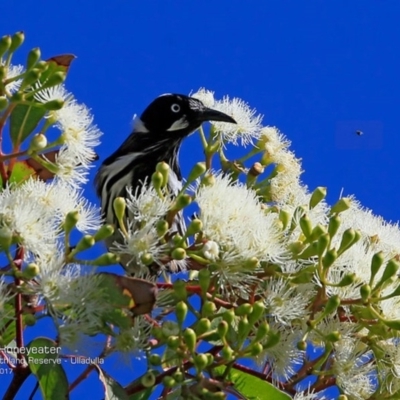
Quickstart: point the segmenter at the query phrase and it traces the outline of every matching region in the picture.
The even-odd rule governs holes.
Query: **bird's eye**
[[[180,106],[178,104],[174,104],[171,106],[171,110],[175,113],[178,113],[180,110]]]

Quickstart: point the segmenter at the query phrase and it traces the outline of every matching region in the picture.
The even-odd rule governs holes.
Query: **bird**
[[[114,199],[118,197],[127,198],[128,190],[139,194],[145,182],[149,180],[156,169],[158,163],[163,161],[170,165],[169,179],[167,185],[170,194],[175,197],[182,188],[182,176],[179,161],[179,151],[183,140],[198,129],[206,121],[217,121],[229,123],[237,123],[232,117],[217,110],[205,106],[199,99],[181,94],[168,93],[159,96],[149,104],[139,117],[134,118],[133,130],[117,150],[104,160],[95,177],[95,183],[97,194],[100,199],[102,215],[106,223],[118,228],[118,223],[114,213],[113,206]],[[171,225],[182,237],[185,231],[185,224],[182,211],[175,216]],[[108,249],[116,242],[120,244],[123,240],[122,234],[116,229],[113,235],[105,241]],[[127,255],[121,255],[120,264],[128,271],[132,270],[130,264],[131,258]],[[176,273],[176,267],[171,266],[169,270]]]

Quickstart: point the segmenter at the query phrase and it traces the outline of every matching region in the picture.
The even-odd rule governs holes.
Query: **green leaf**
[[[105,394],[104,400],[128,400],[129,398],[124,389],[121,385],[104,371],[100,367],[96,365],[99,376],[100,381],[104,384]]]
[[[227,379],[233,383],[236,390],[242,394],[244,398],[254,400],[272,399],[277,400],[289,400],[292,398],[287,394],[286,394],[268,382],[264,380],[242,371],[235,368],[232,368],[228,375]],[[222,375],[226,367],[217,367],[215,370]]]
[[[59,358],[57,353],[59,349],[54,341],[47,338],[37,338],[30,343],[27,347],[30,354],[26,356],[31,371],[37,378],[42,395],[45,400],[64,400],[69,398],[67,377],[61,363],[61,359]]]
[[[10,135],[12,142],[14,146],[18,146],[32,133],[46,113],[46,109],[43,107],[38,107],[22,104],[18,104],[14,109],[11,114],[10,119]]]

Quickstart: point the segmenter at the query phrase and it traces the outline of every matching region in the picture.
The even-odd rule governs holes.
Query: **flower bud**
[[[183,338],[186,345],[190,353],[194,353],[196,347],[197,341],[197,336],[193,329],[189,328],[186,328],[183,332]]]
[[[318,240],[320,236],[326,234],[327,232],[326,227],[320,224],[317,224],[313,229],[311,236],[311,239],[314,240]]]
[[[185,282],[182,280],[176,280],[173,284],[173,289],[175,298],[180,301],[183,301],[187,299],[187,292]]]
[[[7,250],[11,246],[13,238],[13,234],[11,230],[8,226],[4,225],[2,226],[0,226],[0,249],[3,250]]]
[[[122,221],[125,215],[126,206],[126,202],[124,198],[122,197],[116,197],[113,202],[113,208],[115,215],[118,220],[118,221]]]
[[[35,134],[31,140],[29,147],[29,150],[36,152],[45,149],[47,145],[47,140],[46,136],[40,133],[39,134]]]
[[[156,190],[160,190],[163,184],[163,175],[159,172],[157,171],[153,173],[151,177],[151,181],[153,186]]]
[[[229,327],[227,322],[225,321],[220,321],[217,327],[217,330],[219,335],[221,339],[225,338],[226,334],[227,334],[228,330]]]
[[[210,281],[210,276],[211,276],[210,272],[207,268],[203,268],[199,270],[198,275],[199,284],[203,295],[207,293],[209,287]]]
[[[56,111],[62,109],[65,103],[62,99],[54,99],[43,104],[44,108],[47,110],[52,111]]]
[[[205,301],[202,307],[202,316],[207,317],[209,317],[214,316],[214,315],[216,311],[216,306],[213,302],[209,301]]]
[[[120,257],[118,255],[108,252],[106,252],[91,262],[92,265],[101,266],[106,266],[116,264],[120,261]]]
[[[238,316],[246,316],[250,314],[253,310],[253,309],[252,305],[248,303],[243,303],[245,304],[242,304],[235,309],[235,315]]]
[[[252,306],[252,310],[249,316],[248,315],[249,322],[252,326],[253,325],[264,315],[266,309],[262,301],[256,301]]]
[[[340,304],[340,297],[337,295],[332,295],[328,300],[325,306],[324,313],[326,315],[332,314],[332,313],[336,311]]]
[[[201,220],[196,218],[192,220],[187,228],[185,235],[188,237],[198,233],[201,232],[203,225],[202,221]]]
[[[193,359],[194,364],[198,371],[202,372],[207,366],[208,362],[208,359],[206,355],[204,354],[197,354]]]
[[[11,37],[11,43],[9,48],[9,52],[11,53],[21,46],[24,41],[25,37],[24,32],[20,31],[16,33]]]
[[[188,177],[187,182],[192,182],[194,181],[206,172],[206,166],[204,162],[198,162],[198,163],[194,165],[194,166],[190,172]]]
[[[33,68],[25,73],[25,75],[21,84],[21,87],[24,88],[32,85],[38,81],[41,75],[41,71],[35,68]]]
[[[351,206],[351,200],[348,198],[342,198],[338,200],[338,201],[335,205],[331,207],[331,209],[330,213],[333,214],[338,214],[349,209]]]
[[[175,379],[171,376],[165,376],[162,381],[163,385],[167,388],[173,388],[176,384],[176,383]]]
[[[66,77],[66,73],[64,72],[58,71],[54,73],[46,80],[42,86],[42,88],[47,88],[55,86],[62,84],[65,81]]]
[[[172,211],[177,211],[181,210],[190,204],[191,204],[192,200],[191,196],[187,194],[180,194],[176,199],[174,204],[171,208]]]
[[[360,287],[360,295],[363,301],[366,302],[369,298],[371,294],[371,286],[367,284],[365,284]]]
[[[264,339],[267,335],[269,333],[270,329],[269,325],[267,321],[262,321],[257,327],[256,335],[254,340],[256,341],[260,341]]]
[[[254,357],[257,356],[262,353],[263,349],[263,347],[260,342],[255,342],[249,346],[249,349],[250,355]]]
[[[209,319],[207,318],[202,318],[196,323],[195,328],[195,330],[197,334],[197,335],[201,335],[209,331],[211,327],[211,323]]]
[[[168,232],[169,226],[167,221],[163,220],[159,220],[156,225],[156,227],[157,233],[160,238],[164,237],[164,235]]]
[[[290,216],[289,212],[286,211],[281,209],[279,212],[279,219],[282,223],[283,227],[283,229],[286,229],[290,221]]]
[[[10,48],[12,41],[11,36],[9,35],[4,35],[0,40],[0,57]]]
[[[93,236],[96,242],[103,240],[111,236],[114,232],[114,228],[113,226],[109,224],[106,224],[101,226],[94,236]]]
[[[207,186],[211,186],[215,184],[215,176],[211,174],[207,174],[209,175],[204,176],[201,181],[201,185]]]
[[[33,326],[35,325],[37,320],[35,316],[32,314],[26,314],[25,312],[24,317],[24,319],[23,320],[25,325],[28,326]]]
[[[296,346],[298,350],[302,351],[306,351],[307,347],[307,342],[304,340],[302,340],[296,343],[298,344]]]
[[[316,256],[318,253],[318,243],[316,242],[314,242],[304,249],[304,251],[298,256],[302,259],[307,259],[311,257]]]
[[[28,71],[34,67],[39,60],[41,55],[40,49],[38,48],[33,48],[28,54],[26,65],[26,67],[27,71]]]
[[[84,235],[79,241],[74,249],[72,253],[75,254],[80,253],[78,252],[84,251],[94,246],[95,245],[95,241],[92,235]]]
[[[175,260],[182,260],[186,258],[186,253],[185,249],[181,248],[175,248],[171,253],[171,257]]]
[[[154,374],[152,371],[148,371],[142,376],[140,381],[143,386],[143,387],[148,388],[153,387],[156,381],[156,379]]]
[[[327,188],[325,187],[317,187],[312,194],[309,203],[309,208],[312,209],[318,205],[326,196],[327,192]]]
[[[356,237],[356,233],[354,229],[353,228],[349,228],[343,233],[341,242],[338,250],[338,254],[340,255],[344,252],[349,248],[350,248],[354,241]]]
[[[169,336],[167,339],[167,345],[171,350],[175,350],[179,347],[180,341],[179,337],[177,336]]]
[[[333,343],[337,342],[341,339],[341,335],[339,331],[335,331],[331,332],[326,335],[325,336],[326,340]]]
[[[166,186],[168,182],[169,176],[170,167],[166,162],[162,161],[162,162],[157,163],[156,168],[156,172],[158,172],[162,177],[161,187],[165,187]]]
[[[221,351],[221,356],[224,360],[229,362],[229,361],[233,360],[234,356],[234,352],[232,348],[228,346],[224,346]]]
[[[154,259],[152,254],[150,253],[145,253],[141,255],[140,260],[144,265],[149,266],[154,262]]]
[[[354,273],[348,273],[350,274],[345,274],[342,278],[338,284],[339,287],[344,287],[350,285],[354,283],[356,279],[356,274]]]
[[[337,252],[335,248],[332,248],[326,252],[322,259],[322,264],[324,268],[329,268],[336,260],[338,256]]]
[[[397,274],[398,271],[400,266],[398,262],[393,259],[392,259],[390,260],[389,260],[386,266],[382,276],[380,280],[380,283],[382,283],[388,280]],[[380,286],[380,284],[377,285]]]
[[[31,263],[27,265],[23,272],[23,278],[27,279],[28,280],[32,279],[35,277],[39,274],[40,270],[37,264],[33,263]]]
[[[176,306],[175,311],[176,317],[179,324],[182,325],[187,316],[188,308],[187,304],[183,301],[180,301]]]
[[[379,252],[374,254],[371,261],[371,276],[370,281],[372,282],[377,273],[383,264],[384,262],[384,255],[382,251]]]
[[[66,235],[69,234],[76,225],[79,220],[79,215],[78,211],[70,211],[66,216],[64,224],[64,230]]]
[[[323,255],[328,246],[330,241],[330,237],[328,233],[324,233],[326,234],[322,234],[318,239],[318,255],[321,256]]]
[[[178,371],[174,372],[173,377],[174,378],[176,382],[180,383],[183,382],[185,377],[183,373],[181,372],[183,371],[177,370]]]
[[[329,222],[328,228],[328,232],[331,238],[336,234],[340,226],[341,220],[339,216],[338,215],[334,215],[330,217]]]
[[[279,332],[276,332],[270,331],[268,337],[268,339],[264,345],[264,349],[270,348],[273,347],[278,344],[280,340],[280,336]]]
[[[302,231],[306,238],[310,238],[312,233],[312,224],[310,219],[305,213],[300,219],[299,221],[300,227]]]

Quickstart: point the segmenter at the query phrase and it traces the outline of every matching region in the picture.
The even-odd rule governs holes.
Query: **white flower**
[[[196,93],[190,94],[190,96],[199,100],[207,107],[209,108],[213,108],[214,104],[215,104],[214,93],[213,91],[210,91],[204,88],[200,88]]]
[[[237,98],[230,99],[226,96],[220,101],[216,101],[213,108],[230,116],[236,121],[236,124],[221,122],[210,122],[214,127],[216,136],[221,142],[226,143],[240,144],[244,146],[253,142],[253,139],[259,139],[261,132],[262,125],[261,127],[262,115],[256,115],[256,110],[250,108],[249,105],[242,100]]]
[[[24,69],[25,68],[21,65],[9,65],[8,69],[7,70],[7,74],[6,79],[10,79],[15,77],[23,73]],[[6,89],[11,93],[13,93],[17,91],[21,85],[22,79],[18,79],[11,82],[6,85]],[[5,64],[0,64],[3,65]]]
[[[128,210],[129,210],[131,219],[140,221],[153,222],[165,216],[173,203],[173,199],[169,196],[160,197],[152,185],[144,185],[139,192],[138,187],[133,194],[132,187],[128,187],[127,190],[128,196],[126,200]]]
[[[165,254],[167,246],[160,244],[160,240],[155,227],[153,223],[146,224],[139,229],[135,223],[130,223],[127,237],[124,236],[124,243],[119,243],[115,242],[110,250],[118,254],[131,256],[131,259],[126,266],[130,267],[134,271],[138,266],[144,269],[148,267],[142,262],[142,256],[151,255],[154,262],[161,264],[161,259]]]
[[[60,100],[68,102],[73,100],[73,95],[69,92],[68,92],[63,84],[47,88],[43,88],[34,94],[34,98],[38,101],[42,103],[46,103],[55,100]],[[40,88],[39,83],[36,87],[36,90]]]
[[[277,216],[272,213],[265,214],[254,192],[239,182],[233,183],[228,176],[216,175],[214,184],[209,186],[201,186],[198,190],[196,197],[200,210],[200,219],[203,224],[203,230],[206,238],[217,243],[220,249],[220,262],[227,267],[234,268],[234,267],[243,268],[243,262],[255,258],[261,261],[282,261],[285,252],[282,238],[277,227]]]
[[[266,126],[261,129],[260,137],[260,141],[259,143],[264,145],[264,149],[267,153],[266,157],[267,156],[272,159],[275,155],[277,153],[287,149],[290,146],[291,142],[275,127],[270,126]]]
[[[210,240],[206,242],[202,248],[202,252],[205,258],[211,260],[211,261],[215,261],[218,257],[219,253],[219,247],[217,243],[211,240]]]
[[[149,349],[149,341],[151,337],[151,332],[152,326],[141,316],[136,316],[133,321],[133,326],[121,330],[114,338],[113,344],[116,351],[127,353],[134,352],[141,352],[145,350]],[[135,355],[135,359],[137,359],[137,355]]]

